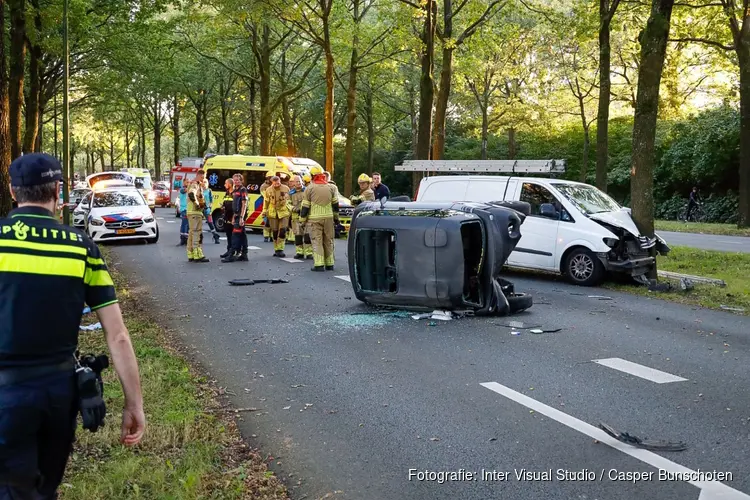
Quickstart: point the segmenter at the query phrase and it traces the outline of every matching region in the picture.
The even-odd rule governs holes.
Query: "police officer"
[[[10,166],[11,194],[19,205],[8,217],[0,220],[0,499],[55,498],[73,444],[77,413],[79,409],[74,354],[77,349],[79,327],[85,302],[98,315],[123,389],[125,401],[122,420],[121,442],[127,445],[138,444],[144,432],[145,420],[137,363],[130,339],[122,318],[113,283],[97,246],[81,231],[59,223],[54,216],[62,174],[60,163],[50,155],[35,153],[17,158]]]
[[[313,177],[311,185],[307,187],[300,214],[300,221],[303,225],[309,221],[313,252],[314,266],[312,270],[318,272],[326,270],[334,270],[334,228],[338,221],[339,204],[338,199],[338,191],[335,185],[329,184],[321,167],[313,166],[310,172]]]
[[[222,204],[223,210],[224,230],[227,241],[227,251],[219,257],[223,259],[229,257],[233,252],[233,220],[234,216],[233,205],[234,182],[232,178],[227,178],[225,181],[225,193]]]

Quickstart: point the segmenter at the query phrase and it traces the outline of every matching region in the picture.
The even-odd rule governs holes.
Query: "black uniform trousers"
[[[78,408],[75,374],[71,372],[59,372],[14,384],[0,386],[0,500],[55,499],[57,489],[61,482],[74,440]]]

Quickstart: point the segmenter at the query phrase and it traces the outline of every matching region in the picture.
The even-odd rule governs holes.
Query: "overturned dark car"
[[[349,274],[357,299],[368,304],[416,309],[437,309],[472,312],[477,315],[505,315],[522,311],[532,306],[532,296],[515,292],[513,284],[499,277],[501,269],[521,237],[521,226],[530,209],[529,204],[524,202],[462,203],[440,203],[388,201],[362,203],[354,212],[348,242]]]

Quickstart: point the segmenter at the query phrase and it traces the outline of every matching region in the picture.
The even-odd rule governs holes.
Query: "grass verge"
[[[744,308],[744,315],[750,314],[750,254],[702,250],[680,246],[672,248],[668,256],[658,256],[658,268],[661,270],[725,280],[727,286],[723,288],[717,286],[696,284],[694,290],[685,293],[678,288],[671,292],[649,292],[645,286],[610,284],[607,287],[673,301],[716,309],[720,309],[721,305]]]
[[[720,235],[739,236],[750,237],[750,228],[739,228],[733,224],[703,223],[658,220],[654,222],[656,231],[665,231],[694,233]]]
[[[60,493],[63,499],[287,499],[286,490],[277,477],[268,470],[262,457],[243,442],[232,416],[237,414],[218,403],[218,390],[192,371],[186,361],[170,347],[169,339],[144,308],[138,305],[123,276],[112,271],[121,305],[139,362],[147,421],[147,430],[142,443],[131,450],[119,444],[120,424],[123,395],[113,367],[104,372],[105,392],[108,414],[105,428],[94,434],[79,428],[74,449]],[[101,331],[81,332],[81,352],[106,353],[106,345]]]

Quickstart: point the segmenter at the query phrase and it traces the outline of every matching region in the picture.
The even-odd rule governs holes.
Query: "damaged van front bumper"
[[[642,236],[636,237],[629,234],[608,252],[598,252],[597,256],[607,271],[617,273],[628,274],[637,279],[649,273],[655,265],[656,260],[651,251],[663,255],[667,255],[670,249],[664,240],[657,236],[653,238],[647,238]]]

